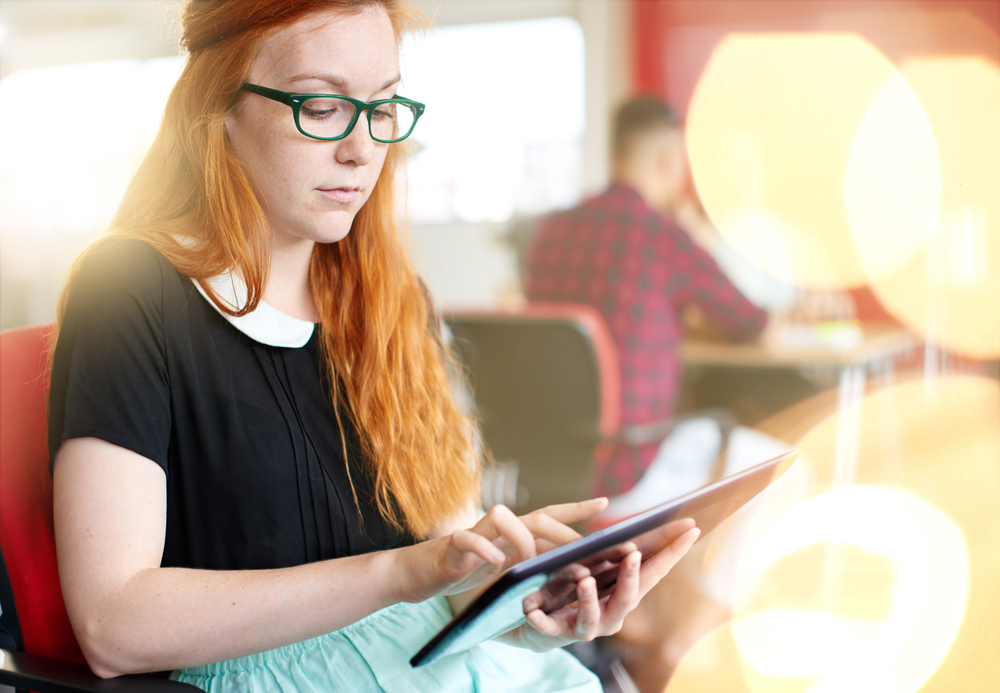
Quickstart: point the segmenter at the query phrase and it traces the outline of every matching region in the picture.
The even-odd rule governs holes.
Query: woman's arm
[[[166,527],[166,479],[161,466],[133,452],[92,437],[64,441],[56,457],[54,471],[54,517],[60,577],[68,614],[88,663],[98,676],[174,669],[230,659],[286,645],[338,629],[389,605],[467,589],[493,577],[526,552],[534,553],[533,534],[509,512],[490,512],[471,528],[405,548],[274,570],[216,571],[160,567]]]

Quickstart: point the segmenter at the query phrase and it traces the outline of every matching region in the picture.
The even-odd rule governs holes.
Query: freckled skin
[[[369,197],[381,171],[389,146],[371,141],[364,114],[350,135],[339,141],[324,142],[307,138],[296,129],[292,111],[287,105],[245,92],[238,106],[226,119],[226,132],[236,154],[243,165],[272,230],[276,252],[314,242],[330,243],[343,239],[349,231],[355,215]],[[385,83],[399,76],[398,50],[389,19],[383,9],[376,8],[354,13],[321,13],[269,34],[251,68],[249,82],[293,93],[337,93],[366,101],[392,97],[398,85]],[[359,187],[359,195],[350,202],[335,201],[321,191],[340,187]],[[337,89],[329,83],[309,75],[336,75],[347,80],[346,89]]]

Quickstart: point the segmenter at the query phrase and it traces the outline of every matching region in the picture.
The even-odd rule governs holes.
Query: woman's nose
[[[344,138],[338,142],[336,157],[339,163],[353,163],[363,166],[371,162],[375,155],[377,143],[371,138],[366,113],[362,113],[351,132]]]

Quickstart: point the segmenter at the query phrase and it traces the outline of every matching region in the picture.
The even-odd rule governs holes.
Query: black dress
[[[356,432],[343,416],[348,455],[345,463],[340,432],[319,365],[317,327],[302,348],[270,346],[244,334],[226,319],[165,258],[141,240],[108,239],[86,257],[70,295],[55,354],[50,395],[49,463],[64,439],[92,436],[133,451],[161,466],[166,474],[167,520],[162,566],[213,569],[256,569],[285,567],[411,544],[415,538],[385,521],[374,506],[370,468],[360,457]],[[348,480],[348,467],[359,499],[356,506]]]

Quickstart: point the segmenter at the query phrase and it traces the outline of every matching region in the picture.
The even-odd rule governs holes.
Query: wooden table
[[[685,365],[692,366],[774,368],[829,368],[840,369],[875,363],[892,358],[917,347],[921,341],[911,332],[901,327],[872,327],[863,329],[860,341],[855,345],[845,348],[819,345],[801,346],[782,345],[775,339],[763,339],[751,342],[727,342],[704,339],[684,339],[680,354]]]
[[[867,377],[873,374],[881,375],[888,383],[893,381],[893,358],[914,350],[921,342],[918,337],[902,327],[865,327],[856,343],[843,348],[827,345],[790,346],[781,344],[774,332],[757,341],[740,343],[688,338],[682,344],[681,355],[684,366],[757,368],[762,369],[835,370],[838,374],[838,429],[835,458],[835,485],[848,485],[854,481],[859,448],[861,401],[865,394]]]

